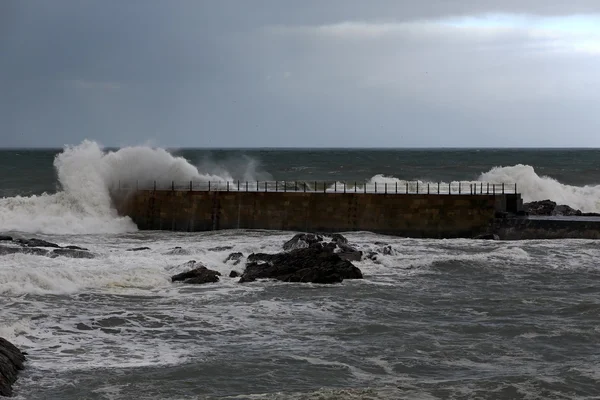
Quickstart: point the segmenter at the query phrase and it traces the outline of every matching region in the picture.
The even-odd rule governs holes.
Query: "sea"
[[[365,278],[331,285],[302,284],[265,281],[241,284],[228,273],[244,267],[225,260],[230,253],[277,252],[296,232],[250,230],[191,233],[140,231],[130,219],[116,214],[109,192],[122,182],[143,180],[172,181],[257,181],[400,182],[486,182],[516,184],[525,201],[549,199],[588,212],[600,212],[600,150],[588,149],[166,149],[141,146],[107,150],[91,140],[59,149],[0,149],[0,235],[47,240],[62,245],[87,247],[96,257],[89,259],[22,254],[0,255],[0,335],[27,352],[28,362],[15,387],[15,399],[306,399],[600,399],[600,242],[588,240],[481,241],[468,239],[432,240],[384,236],[366,232],[342,232],[353,247],[378,253],[376,259],[356,262]],[[198,286],[171,283],[170,276],[182,271],[191,259],[222,273],[220,282]]]

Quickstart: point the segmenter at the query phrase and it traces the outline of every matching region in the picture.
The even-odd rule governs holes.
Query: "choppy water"
[[[112,213],[108,189],[118,179],[152,175],[161,179],[208,179],[233,178],[358,180],[400,179],[445,180],[517,180],[531,198],[548,195],[569,200],[573,206],[595,208],[599,178],[595,152],[501,152],[450,151],[446,152],[300,151],[255,151],[248,160],[233,152],[214,152],[211,169],[200,151],[185,153],[189,163],[160,151],[132,149],[107,155],[91,142],[63,152],[52,169],[55,152],[4,151],[0,171],[0,232],[89,247],[96,259],[51,258],[24,254],[0,256],[0,335],[13,341],[29,353],[28,367],[16,387],[19,399],[187,399],[191,398],[282,399],[600,399],[600,264],[600,244],[584,240],[493,242],[466,240],[422,240],[395,238],[363,232],[345,234],[362,251],[380,251],[382,246],[391,245],[394,253],[356,263],[366,279],[329,286],[258,282],[242,285],[228,276],[230,270],[243,268],[223,262],[230,252],[277,252],[293,232],[236,231],[198,233],[138,232],[131,222]],[[224,274],[220,282],[197,287],[170,283],[170,276],[181,271],[181,264],[193,258]],[[131,252],[126,249],[148,245],[149,251]]]

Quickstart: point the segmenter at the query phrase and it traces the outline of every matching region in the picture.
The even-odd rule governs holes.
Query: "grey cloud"
[[[380,1],[317,0],[297,1],[265,0],[178,1],[134,0],[25,2],[6,0],[0,6],[0,146],[59,145],[91,138],[108,145],[126,145],[151,141],[164,146],[403,146],[600,145],[596,131],[600,121],[593,109],[598,86],[599,56],[571,49],[567,43],[516,28],[488,37],[455,31],[444,31],[427,21],[442,17],[500,12],[545,15],[567,15],[600,12],[598,1],[550,2],[546,1],[436,0],[419,2],[390,0]],[[374,28],[385,22],[391,30],[372,37],[323,35],[317,28],[341,26],[344,22]]]

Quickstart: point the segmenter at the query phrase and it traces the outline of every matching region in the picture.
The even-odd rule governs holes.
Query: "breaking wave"
[[[65,147],[64,151],[56,156],[54,162],[61,190],[57,193],[26,197],[19,196],[0,199],[0,231],[15,231],[33,233],[60,234],[84,234],[119,233],[135,231],[138,227],[127,217],[120,217],[112,205],[110,190],[118,187],[121,182],[136,182],[147,185],[154,181],[162,182],[179,181],[220,181],[233,179],[223,170],[220,175],[201,174],[198,169],[183,158],[174,156],[163,149],[138,146],[106,152],[95,142],[86,140],[79,145]]]

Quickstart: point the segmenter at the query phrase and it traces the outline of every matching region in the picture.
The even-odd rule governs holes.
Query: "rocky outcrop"
[[[61,256],[75,258],[81,258],[90,259],[95,258],[94,254],[88,251],[88,249],[78,246],[70,245],[62,247],[54,243],[39,239],[14,239],[8,236],[3,236],[3,242],[8,244],[0,246],[0,256],[14,254],[23,254],[52,257],[51,258]]]
[[[569,206],[565,205],[559,205],[555,202],[550,200],[543,200],[541,201],[536,201],[524,204],[524,209],[529,215],[540,216],[579,216],[583,213],[579,210],[576,210]]]
[[[306,282],[326,284],[340,283],[345,279],[363,279],[362,272],[350,262],[343,259],[337,254],[322,248],[311,247],[296,249],[276,254],[269,254],[259,253],[248,256],[246,268],[240,279],[241,283],[254,281],[258,279],[273,279],[286,282]]]
[[[348,240],[342,235],[337,233],[330,235],[331,239],[328,243],[324,241],[324,236],[310,233],[301,233],[297,234],[283,245],[284,250],[288,251],[296,249],[311,248],[320,250],[324,250],[337,253],[340,258],[349,261],[359,261],[363,258],[363,253],[348,244]]]
[[[301,233],[297,234],[283,245],[283,250],[292,250],[302,248],[308,248],[313,244],[318,243],[323,241],[323,237],[315,234],[307,233]]]
[[[0,396],[13,396],[12,385],[17,379],[18,372],[24,368],[25,354],[19,350],[19,349],[7,340],[3,338],[0,338]]]
[[[184,272],[171,277],[172,282],[182,282],[188,284],[198,284],[213,283],[218,282],[221,275],[218,271],[211,270],[200,264],[193,261],[186,263],[191,266],[195,266],[195,268],[189,271]]]

